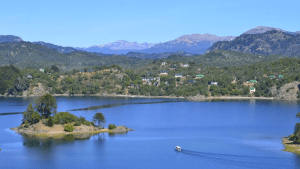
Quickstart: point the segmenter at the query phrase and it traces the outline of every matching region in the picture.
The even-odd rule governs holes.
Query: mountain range
[[[155,44],[149,43],[142,43],[140,44],[136,42],[128,42],[123,40],[114,42],[115,43],[110,43],[102,45],[96,45],[86,48],[76,48],[76,49],[85,51],[90,52],[102,53],[111,54],[126,54],[129,52],[136,52],[148,54],[162,53],[183,52],[194,54],[203,54],[210,47],[211,47],[214,42],[221,41],[229,41],[235,38],[234,36],[219,37],[214,35],[206,34],[194,34],[190,35],[185,35],[181,36],[177,39],[162,43]]]

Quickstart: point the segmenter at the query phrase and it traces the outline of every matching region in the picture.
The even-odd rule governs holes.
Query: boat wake
[[[235,155],[225,154],[209,153],[203,152],[193,151],[182,149],[180,153],[188,155],[209,162],[221,165],[232,166],[248,168],[264,169],[268,168],[269,169],[287,168],[292,167],[294,166],[291,160],[290,159],[273,157],[263,157],[255,156]]]

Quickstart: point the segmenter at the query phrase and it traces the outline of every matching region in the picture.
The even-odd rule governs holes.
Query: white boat
[[[181,151],[181,147],[177,146],[175,148],[176,151]]]

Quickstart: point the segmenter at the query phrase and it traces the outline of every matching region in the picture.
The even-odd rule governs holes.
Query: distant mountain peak
[[[174,41],[179,42],[177,41],[182,41],[190,43],[204,41],[208,41],[213,43],[219,41],[229,41],[234,39],[236,37],[232,36],[229,36],[221,37],[214,35],[206,33],[207,34],[197,34],[185,35],[181,36],[178,38],[172,41]]]
[[[275,30],[282,32],[287,32],[279,28],[269,27],[263,26],[259,26],[255,28],[253,28],[243,33],[244,34],[259,34],[264,33],[268,31]]]

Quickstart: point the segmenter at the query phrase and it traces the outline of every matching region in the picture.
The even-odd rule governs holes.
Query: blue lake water
[[[295,116],[300,109],[299,102],[260,101],[256,100],[243,101],[188,102],[183,100],[169,99],[143,99],[96,97],[56,97],[58,105],[58,111],[66,111],[94,106],[111,105],[106,108],[95,110],[89,110],[69,111],[77,116],[83,116],[90,121],[95,113],[102,112],[107,119],[106,126],[111,123],[118,125],[123,125],[136,130],[123,134],[112,134],[102,133],[92,136],[88,139],[70,141],[46,139],[29,139],[15,133],[8,128],[18,126],[21,122],[22,114],[0,116],[0,162],[0,168],[112,168],[141,168],[145,169],[162,168],[204,168],[209,169],[220,168],[229,169],[258,168],[300,168],[300,156],[282,151],[281,138],[292,133],[295,125],[299,120]],[[32,98],[0,98],[0,113],[23,112],[30,102],[34,102]],[[182,147],[182,152],[177,152],[173,149],[178,145]],[[146,102],[154,104],[138,104]]]

